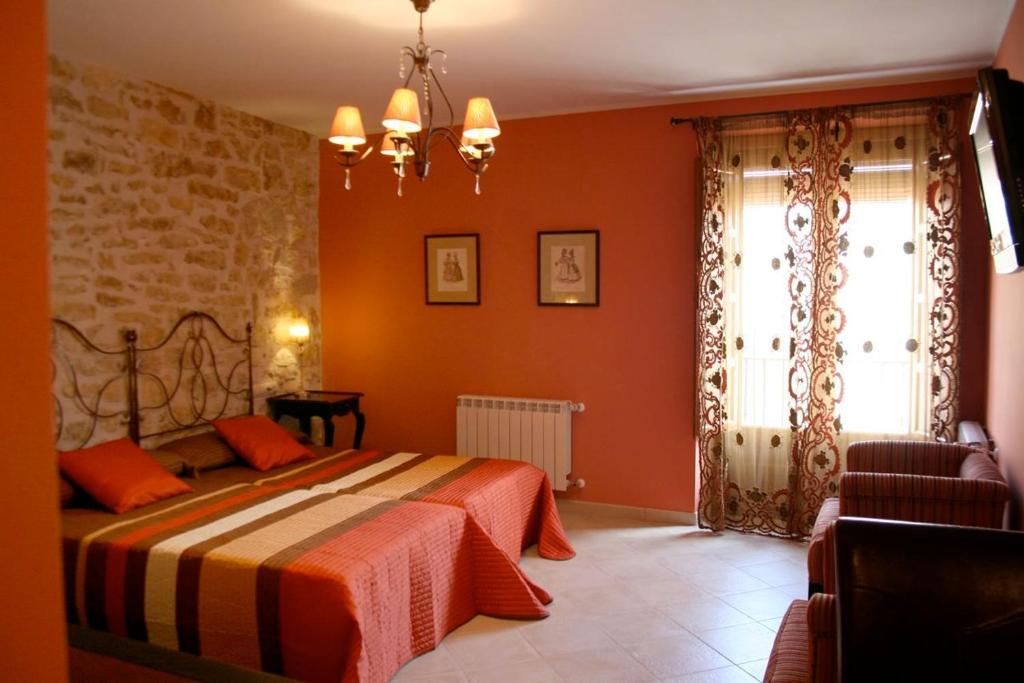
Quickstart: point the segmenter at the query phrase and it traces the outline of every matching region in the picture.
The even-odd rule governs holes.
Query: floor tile
[[[603,616],[640,611],[646,608],[646,604],[624,581],[612,581],[607,584],[589,587],[571,588],[564,591],[564,595],[578,607],[580,613],[589,616]]]
[[[581,557],[563,563],[557,563],[561,566],[548,566],[532,572],[524,568],[528,576],[536,583],[550,592],[565,588],[583,588],[604,585],[608,584],[613,578],[603,571],[594,563]],[[552,561],[544,560],[551,565]]]
[[[636,558],[637,550],[625,542],[604,537],[595,537],[581,541],[572,541],[579,556],[584,557],[591,561],[602,560],[625,559]]]
[[[774,539],[777,543],[775,547],[776,552],[785,557],[806,566],[807,555],[809,543],[805,541]]]
[[[765,564],[773,562],[784,561],[788,559],[783,553],[774,548],[749,546],[738,548],[733,548],[716,554],[717,559],[726,564],[739,568],[745,568],[752,565]]]
[[[806,600],[808,596],[808,584],[806,580],[796,583],[777,586],[776,589],[784,593],[794,600],[799,599]]]
[[[765,659],[747,663],[741,665],[741,668],[759,681],[763,680],[766,667],[769,659]]]
[[[764,620],[763,619],[760,623],[773,631],[777,632],[780,626],[782,621],[782,617],[770,619]]]
[[[631,584],[650,581],[677,579],[678,577],[673,571],[652,560],[631,558],[598,561],[596,564],[601,571],[617,579],[628,580]]]
[[[761,590],[722,596],[722,600],[744,613],[755,620],[760,620],[779,617],[783,616],[793,599],[785,593],[776,589],[770,588]]]
[[[559,676],[547,661],[543,660],[507,664],[494,668],[472,671],[467,674],[469,679],[473,683],[560,683],[564,680]]]
[[[755,679],[748,673],[738,666],[731,666],[725,668],[695,673],[668,679],[663,679],[662,683],[752,683]]]
[[[608,616],[600,618],[598,622],[601,628],[614,640],[621,645],[627,645],[665,637],[680,635],[686,632],[684,628],[674,620],[652,608],[643,611],[629,614]]]
[[[712,647],[735,664],[740,664],[765,658],[770,654],[776,633],[764,625],[757,623],[746,624],[699,632],[696,636]]]
[[[748,592],[771,587],[767,583],[751,575],[739,568],[723,565],[712,571],[691,576],[691,580],[712,595],[724,595]]]
[[[722,562],[711,555],[703,552],[670,552],[666,550],[653,556],[658,563],[670,569],[680,577],[687,580],[692,578],[714,572],[722,568]]]
[[[646,604],[654,607],[690,601],[696,598],[707,597],[709,593],[695,583],[678,577],[673,574],[669,574],[675,578],[649,581],[645,580],[638,580],[630,582],[630,589]]]
[[[750,617],[716,597],[709,596],[676,604],[659,607],[659,611],[669,617],[682,626],[692,632],[743,624],[753,621]]]
[[[690,673],[726,667],[732,664],[729,660],[691,634],[686,634],[639,643],[629,646],[626,650],[642,664],[659,678],[668,678]]]
[[[407,663],[400,671],[402,675],[409,678],[434,676],[452,672],[459,672],[460,668],[443,643],[433,650],[424,654]]]
[[[518,629],[522,622],[507,620],[501,620],[478,616],[446,638],[444,644],[456,662],[465,670],[478,670],[482,668],[493,668],[499,665],[536,660],[540,658],[537,652],[525,639]]]
[[[466,675],[461,671],[442,672],[423,675],[418,675],[408,674],[404,667],[391,679],[391,683],[467,683],[469,680]]]
[[[546,660],[562,679],[570,683],[644,683],[657,680],[657,676],[643,666],[623,649],[617,648],[581,652],[552,658]]]
[[[596,618],[569,617],[562,619],[550,619],[525,624],[519,631],[542,657],[549,657],[583,651],[615,647],[615,642],[601,627]]]
[[[790,560],[785,559],[743,566],[741,570],[773,587],[802,582],[806,584],[807,578],[807,572],[806,565],[799,564]]]

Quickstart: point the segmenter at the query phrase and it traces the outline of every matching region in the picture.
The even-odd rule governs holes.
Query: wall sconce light
[[[297,319],[290,324],[288,331],[289,337],[298,347],[299,395],[305,395],[306,391],[304,386],[303,375],[303,354],[304,346],[309,339],[310,335],[310,329],[308,324],[305,320]]]

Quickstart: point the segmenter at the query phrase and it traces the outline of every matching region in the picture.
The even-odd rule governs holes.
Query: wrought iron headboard
[[[254,413],[252,366],[252,324],[247,322],[244,337],[235,337],[227,333],[216,319],[204,312],[190,312],[181,317],[163,339],[153,346],[141,347],[136,329],[122,331],[124,346],[114,349],[100,347],[70,322],[53,318],[52,354],[56,442],[78,449],[89,444],[103,421],[119,418],[118,426],[127,425],[129,437],[138,444],[143,439],[194,429],[220,418]],[[59,337],[65,331],[81,348],[77,364],[63,349]],[[237,356],[221,366],[218,362],[216,344]],[[126,387],[116,406],[111,406],[114,385],[123,381]],[[142,426],[148,414],[157,415],[157,428],[147,430]],[[180,349],[173,348],[171,342],[182,334],[186,335]],[[79,378],[84,373],[89,373],[92,386],[87,388]],[[68,417],[72,409],[82,417],[69,425]]]
[[[51,366],[52,370],[51,391],[54,403],[55,441],[59,447],[75,449],[87,445],[108,420],[119,418],[117,425],[129,424],[131,418],[130,403],[129,361],[126,346],[113,349],[103,348],[92,341],[76,326],[62,319],[53,318],[51,332]],[[62,342],[64,332],[79,347],[77,353],[70,353]],[[125,383],[122,394],[116,399],[112,398],[114,388],[120,381]],[[129,335],[135,333],[127,330],[125,337]],[[112,400],[116,402],[114,406],[109,405]]]
[[[252,370],[252,324],[247,322],[244,337],[235,337],[227,333],[216,319],[204,312],[190,312],[179,319],[167,335],[157,344],[147,347],[138,346],[134,338],[128,341],[129,368],[129,434],[134,441],[186,431],[208,424],[217,419],[242,414],[237,405],[240,401],[244,407],[244,414],[254,415],[254,400]],[[218,362],[215,341],[237,355],[222,367]],[[146,430],[143,426],[147,411],[154,411],[159,420],[157,428]],[[168,348],[173,340],[181,334],[186,335],[179,350]],[[170,377],[159,374],[169,369],[173,371]],[[147,406],[146,399],[150,394],[152,399]]]

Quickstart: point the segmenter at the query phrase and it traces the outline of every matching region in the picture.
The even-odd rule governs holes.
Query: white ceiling
[[[460,118],[469,95],[488,95],[503,119],[800,89],[816,89],[961,76],[991,62],[1009,18],[1012,0],[438,0],[425,17],[426,42],[448,52],[448,74],[442,80]],[[49,48],[58,55],[105,66],[227,104],[323,136],[337,104],[352,103],[361,107],[367,129],[375,128],[397,79],[399,47],[416,42],[417,16],[409,0],[49,0]]]

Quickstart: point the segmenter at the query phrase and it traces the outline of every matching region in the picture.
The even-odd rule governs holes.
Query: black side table
[[[360,412],[359,401],[364,394],[360,392],[314,391],[303,391],[268,397],[267,403],[271,411],[271,417],[275,422],[285,415],[298,418],[301,429],[307,436],[311,435],[311,417],[319,417],[324,420],[325,446],[333,446],[334,428],[332,421],[332,416],[342,416],[352,413],[357,421],[352,448],[359,449],[365,426],[365,416]]]

